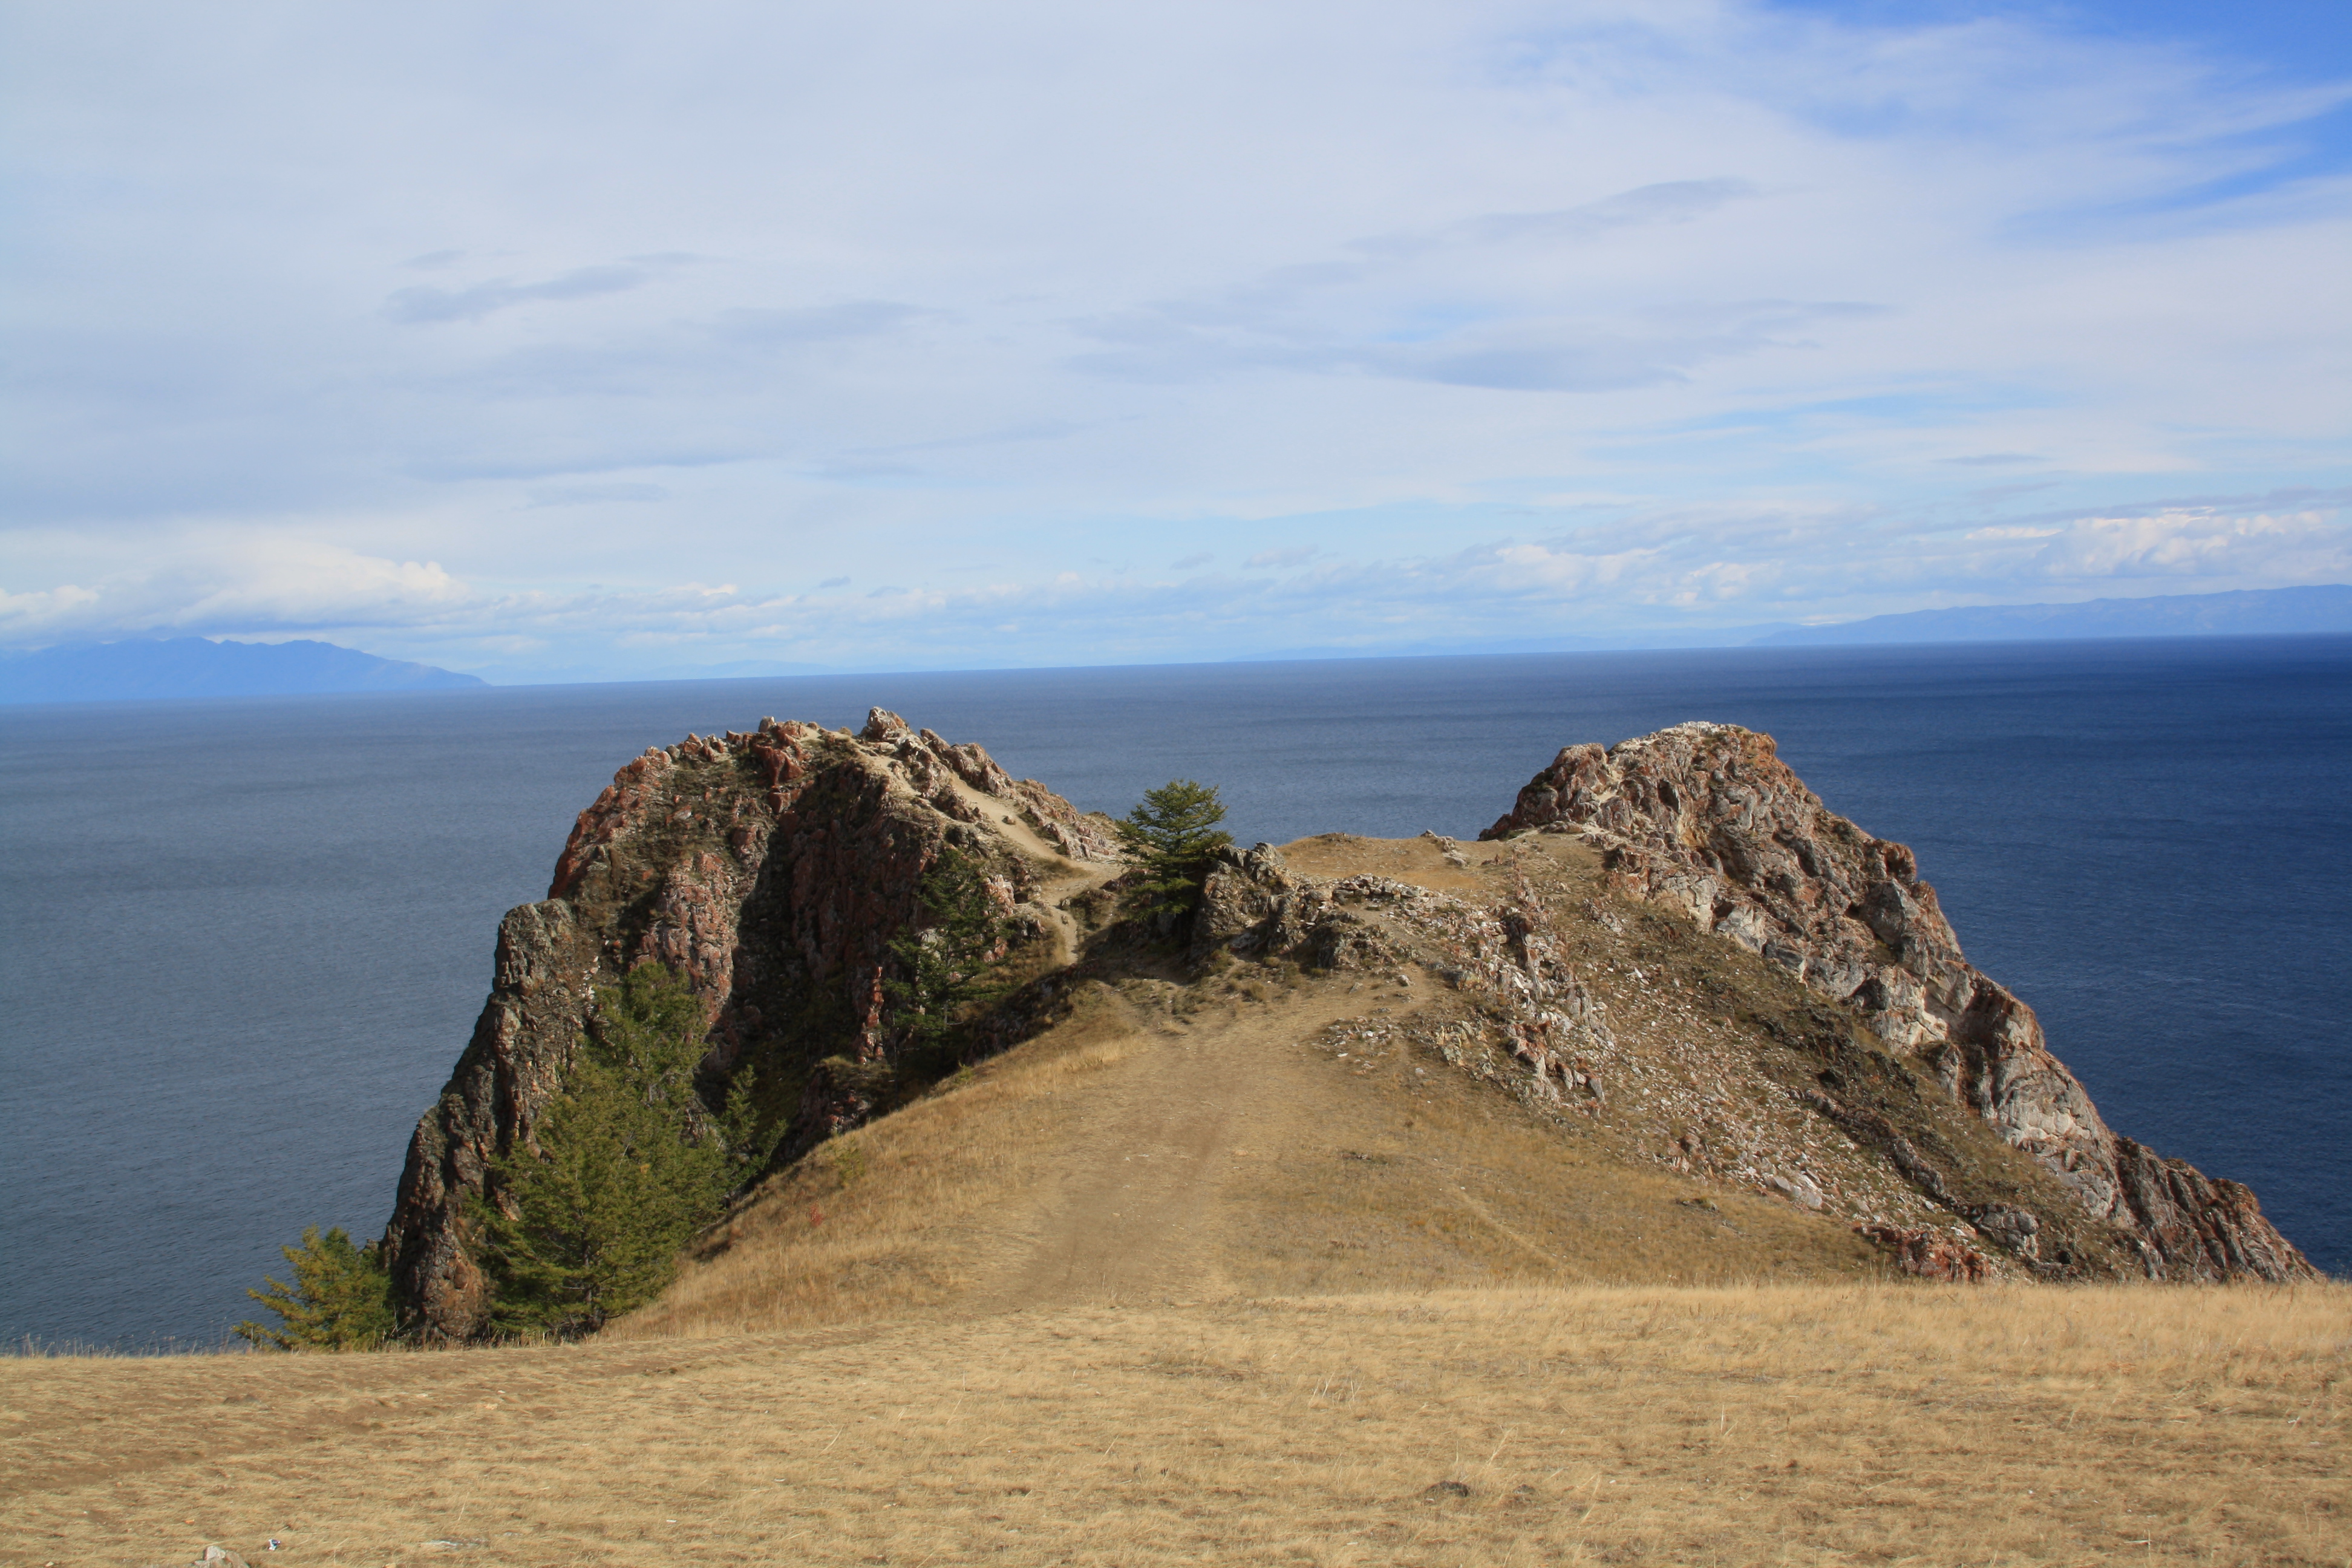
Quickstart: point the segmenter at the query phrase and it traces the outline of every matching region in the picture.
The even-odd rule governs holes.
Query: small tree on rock
[[[1175,780],[1150,792],[1115,828],[1144,876],[1137,889],[1145,899],[1147,914],[1188,913],[1194,906],[1217,851],[1232,843],[1231,836],[1214,826],[1226,814],[1216,788],[1190,780]]]
[[[920,916],[887,943],[898,971],[883,987],[893,1008],[894,1022],[906,1031],[910,1054],[919,1068],[944,1070],[969,1018],[1005,994],[1010,984],[991,970],[1004,946],[1007,921],[980,862],[952,847],[946,846],[918,886]]]

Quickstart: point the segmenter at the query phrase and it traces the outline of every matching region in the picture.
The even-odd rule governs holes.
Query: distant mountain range
[[[477,678],[423,664],[393,660],[316,640],[257,645],[186,637],[57,647],[33,653],[0,655],[0,705],[475,688],[488,684]]]
[[[2321,585],[2215,594],[2095,600],[2075,604],[1981,606],[1885,615],[1835,625],[1777,630],[1752,639],[1748,646],[1811,646],[2249,635],[2352,633],[2352,585]]]

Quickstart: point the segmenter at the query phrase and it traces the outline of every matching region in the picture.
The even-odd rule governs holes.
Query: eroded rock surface
[[[1262,842],[1245,852],[1228,847],[1205,880],[1192,924],[1191,953],[1195,963],[1220,950],[1263,961],[1286,957],[1310,969],[1370,971],[1396,965],[1400,955],[1377,925],[1354,907],[1386,897],[1396,885],[1374,877],[1324,879],[1292,875],[1278,849]]]
[[[888,942],[917,914],[919,880],[949,845],[982,862],[1017,932],[1048,942],[1065,919],[1047,907],[1047,888],[1118,855],[1108,829],[1035,782],[1013,780],[977,745],[955,745],[877,709],[860,734],[765,720],[755,731],[688,739],[630,761],[575,823],[544,900],[510,910],[499,926],[494,984],[473,1036],[438,1101],[420,1121],[412,1141],[383,1248],[413,1325],[428,1337],[466,1338],[481,1328],[485,1281],[467,1250],[467,1203],[483,1190],[491,1160],[530,1134],[593,1016],[595,991],[648,958],[683,974],[704,1003],[715,1073],[753,1064],[771,1091],[788,1096],[793,1142],[803,1146],[865,1118],[888,1091],[895,1068],[884,991]]]
[[[2089,1213],[2128,1232],[2153,1278],[2289,1279],[2317,1277],[2306,1259],[2263,1218],[2250,1190],[2155,1153],[2107,1129],[2083,1087],[2049,1050],[2032,1008],[1969,963],[1907,847],[1876,838],[1828,809],[1777,756],[1772,738],[1732,725],[1688,723],[1612,746],[1568,746],[1520,792],[1514,808],[1480,837],[1498,840],[1532,831],[1574,834],[1602,853],[1613,889],[1676,910],[1853,1009],[1875,1036],[1924,1066],[1949,1094],[2061,1177]]]

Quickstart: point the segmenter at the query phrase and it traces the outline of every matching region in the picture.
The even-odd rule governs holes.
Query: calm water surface
[[[1831,807],[1916,848],[1973,960],[2038,1008],[2054,1047],[2122,1131],[2253,1186],[2284,1230],[2333,1272],[2352,1271],[2352,637],[1886,649],[1733,650],[858,677],[0,710],[0,1335],[142,1348],[217,1344],[283,1243],[314,1222],[372,1236],[385,1221],[410,1128],[444,1082],[486,994],[499,916],[541,895],[573,816],[643,747],[782,716],[854,725],[877,702],[1113,814],[1171,775],[1219,784],[1243,842],[1323,832],[1475,834],[1558,748],[1705,717],[1762,729]]]

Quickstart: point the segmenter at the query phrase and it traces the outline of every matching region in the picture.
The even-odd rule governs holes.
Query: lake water
[[[501,912],[541,896],[574,814],[639,750],[775,716],[853,725],[878,703],[1114,815],[1172,775],[1218,784],[1244,843],[1328,831],[1475,836],[1558,749],[1704,717],[1761,729],[1832,808],[1916,848],[1972,960],[2029,1001],[2115,1127],[2252,1187],[2281,1227],[2331,1272],[2352,1271],[2352,637],[1884,649],[1751,649],[876,676],[0,710],[0,1336],[136,1348],[211,1347],[255,1307],[243,1297],[307,1223],[381,1230],[414,1121],[438,1091],[484,998]]]

